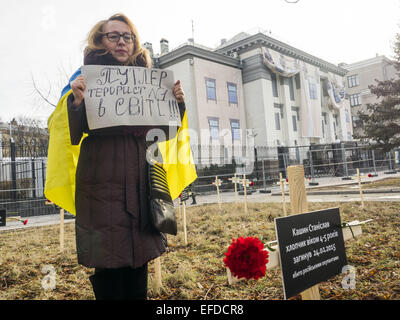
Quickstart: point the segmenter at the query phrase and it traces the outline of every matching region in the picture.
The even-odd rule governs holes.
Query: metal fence
[[[39,144],[31,145],[23,144],[17,145],[13,142],[7,141],[2,141],[0,145],[0,209],[6,209],[7,216],[18,216],[25,217],[58,213],[54,206],[45,205],[44,191],[47,159],[47,140]]]
[[[400,149],[384,152],[380,149],[375,149],[370,145],[364,145],[358,142],[345,142],[347,143],[286,147],[259,147],[242,150],[242,156],[237,158],[230,156],[227,159],[226,155],[232,153],[219,146],[220,150],[208,153],[214,155],[207,158],[200,156],[201,161],[197,161],[197,172],[199,177],[193,184],[192,188],[198,193],[216,190],[212,184],[217,176],[226,181],[236,174],[246,174],[246,179],[253,181],[255,188],[267,188],[279,182],[280,172],[285,179],[287,166],[298,165],[304,165],[305,177],[315,184],[315,179],[325,177],[341,177],[345,179],[355,175],[358,168],[361,174],[396,173],[400,168],[400,163],[399,159]],[[225,183],[219,189],[223,191],[233,190],[233,183]]]
[[[246,178],[254,182],[253,188],[265,189],[275,185],[281,174],[285,179],[287,167],[293,165],[304,165],[305,175],[312,182],[321,177],[340,177],[345,178],[356,174],[357,167],[363,173],[394,173],[400,169],[399,153],[400,149],[384,152],[356,142],[349,143],[286,147],[240,147],[212,146],[208,147],[192,146],[192,150],[195,160],[198,178],[192,185],[192,189],[199,194],[215,191],[215,187],[212,183],[217,176],[226,182],[236,174],[240,176],[246,173]],[[44,189],[46,176],[47,152],[47,141],[34,146],[34,150],[27,145],[19,146],[9,142],[2,142],[0,146],[0,209],[7,209],[7,215],[17,215],[23,217],[59,213],[55,207],[45,205]],[[221,191],[233,190],[234,186],[232,183],[225,183],[220,187]]]

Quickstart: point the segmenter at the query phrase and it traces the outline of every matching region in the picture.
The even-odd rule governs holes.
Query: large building
[[[376,57],[351,64],[342,63],[340,66],[347,70],[346,79],[346,92],[349,98],[353,120],[354,130],[354,134],[362,134],[363,130],[363,125],[358,115],[358,111],[367,111],[367,104],[371,104],[379,102],[376,95],[372,94],[369,88],[370,85],[376,85],[376,80],[384,81],[396,78],[396,70],[392,61],[386,57],[377,55]]]
[[[204,145],[215,144],[228,145],[237,142],[245,143],[249,137],[254,138],[253,143],[258,147],[297,146],[316,144],[335,143],[352,140],[352,127],[349,103],[344,94],[346,70],[270,37],[263,33],[253,34],[241,33],[228,41],[222,40],[220,46],[214,49],[195,44],[192,40],[171,51],[168,50],[168,43],[164,38],[161,43],[163,54],[154,57],[155,67],[173,70],[176,78],[181,80],[185,92],[189,126],[200,134],[190,143]],[[152,50],[148,42],[145,46]]]

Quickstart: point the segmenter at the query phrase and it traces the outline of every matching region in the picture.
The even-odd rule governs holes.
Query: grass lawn
[[[233,204],[223,204],[221,213],[217,204],[187,207],[188,233],[189,246],[184,246],[181,217],[177,210],[179,234],[175,237],[168,235],[169,248],[162,258],[162,275],[163,287],[160,292],[155,292],[152,285],[154,276],[153,262],[149,264],[149,299],[283,299],[280,269],[267,270],[266,276],[258,280],[241,281],[230,286],[227,281],[226,270],[222,261],[225,253],[233,238],[252,236],[258,237],[264,242],[275,240],[274,218],[282,214],[282,206],[277,203],[248,203],[249,212],[246,216],[242,205],[237,207]],[[88,278],[94,271],[77,264],[76,253],[74,223],[65,224],[65,253],[59,253],[59,226],[38,227],[0,233],[0,299],[95,299]],[[342,222],[373,219],[373,222],[363,226],[363,235],[359,238],[346,242],[346,248],[348,263],[356,268],[356,289],[343,290],[341,284],[344,275],[339,275],[320,285],[321,298],[345,300],[352,299],[400,299],[400,202],[366,202],[363,210],[358,202],[350,203],[309,203],[310,211],[334,207],[340,207]],[[46,274],[42,273],[42,268],[47,265],[53,266],[56,274],[56,288],[52,290],[43,290],[42,281]]]

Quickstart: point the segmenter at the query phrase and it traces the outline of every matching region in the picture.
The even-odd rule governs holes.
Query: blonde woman
[[[145,136],[150,127],[126,126],[89,130],[86,117],[84,96],[85,80],[81,74],[70,83],[72,92],[68,98],[68,113],[71,139],[71,143],[78,145],[84,132],[89,135],[82,141],[76,175],[76,236],[78,263],[90,268],[95,268],[95,272],[90,279],[96,299],[147,299],[147,263],[161,255],[167,249],[166,237],[151,227],[148,218],[148,194],[146,170],[146,145]],[[138,34],[132,22],[123,14],[117,14],[96,24],[90,32],[84,58],[84,65],[122,65],[151,67],[151,60],[147,51],[141,47]],[[173,87],[182,115],[185,107],[182,87],[179,81]]]

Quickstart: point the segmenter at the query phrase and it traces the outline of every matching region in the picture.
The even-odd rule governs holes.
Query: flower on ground
[[[28,220],[24,220],[23,223],[25,226],[28,222]]]
[[[268,262],[268,251],[264,249],[264,245],[258,238],[252,237],[245,238],[241,237],[237,239],[232,239],[232,244],[228,247],[228,251],[225,253],[225,257],[223,260],[225,266],[229,268],[232,274],[238,278],[245,278],[248,280],[252,278],[256,280],[264,276],[266,272],[266,265]]]

